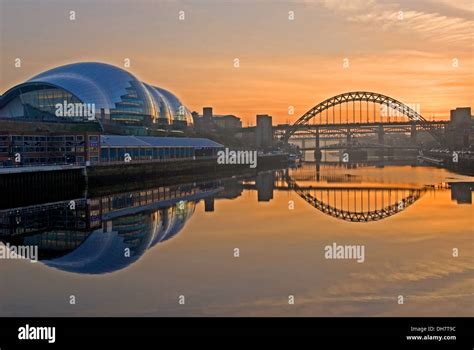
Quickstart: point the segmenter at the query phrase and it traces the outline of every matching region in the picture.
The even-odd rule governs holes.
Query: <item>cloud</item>
[[[396,3],[381,3],[374,0],[365,1],[361,0],[350,1],[320,0],[311,2],[316,3],[343,16],[347,21],[363,25],[371,29],[381,29],[385,31],[393,31],[408,35],[416,34],[422,38],[435,42],[444,42],[454,44],[473,46],[473,35],[474,21],[472,20],[459,17],[450,16],[434,12],[406,9],[406,7]],[[472,1],[462,1],[455,4],[456,8],[469,11],[473,11]],[[442,0],[447,4],[448,0]]]
[[[449,7],[460,10],[474,13],[474,2],[471,0],[455,0],[457,1],[449,0],[436,0],[436,2],[441,3]]]

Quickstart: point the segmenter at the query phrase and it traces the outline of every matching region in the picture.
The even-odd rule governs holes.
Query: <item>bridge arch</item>
[[[288,142],[289,138],[297,131],[298,127],[307,124],[311,120],[319,115],[320,117],[322,112],[338,105],[350,102],[368,102],[375,103],[386,106],[391,109],[400,113],[419,124],[431,134],[436,141],[443,143],[443,137],[434,130],[426,119],[425,119],[416,111],[407,105],[391,97],[378,93],[366,91],[354,91],[340,94],[327,99],[316,105],[299,118],[295,123],[288,128],[282,141]]]
[[[385,219],[403,211],[420,199],[422,195],[426,192],[426,188],[385,188],[381,187],[367,188],[348,187],[332,188],[309,188],[298,185],[294,179],[289,176],[286,180],[290,188],[292,188],[296,194],[312,206],[323,213],[338,219],[351,222],[370,222]],[[360,202],[365,197],[365,203]],[[372,197],[372,203],[369,202]],[[380,200],[377,204],[377,198]]]

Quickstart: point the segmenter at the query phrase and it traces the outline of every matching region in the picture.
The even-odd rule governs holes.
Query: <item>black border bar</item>
[[[31,348],[64,348],[71,345],[82,346],[91,346],[104,341],[126,346],[142,341],[151,342],[165,336],[179,337],[188,336],[256,336],[279,337],[284,336],[315,337],[320,344],[329,343],[359,346],[370,345],[397,345],[406,348],[437,348],[454,349],[461,348],[474,349],[474,318],[391,317],[339,317],[335,318],[277,317],[268,318],[236,317],[223,318],[219,317],[192,317],[180,318],[140,317],[132,318],[128,317],[54,318],[7,318],[0,318],[0,350]],[[19,328],[27,326],[34,327],[55,327],[55,343],[50,343],[46,340],[18,340]],[[454,336],[456,340],[407,339],[407,336]],[[424,328],[423,332],[418,331]]]

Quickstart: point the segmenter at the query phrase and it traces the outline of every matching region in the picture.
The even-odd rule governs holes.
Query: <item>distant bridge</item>
[[[294,136],[302,133],[313,134],[318,141],[321,133],[327,136],[332,135],[336,137],[346,136],[349,142],[352,135],[374,133],[379,135],[379,143],[383,143],[383,136],[385,132],[411,133],[413,141],[416,141],[416,132],[421,130],[429,132],[435,140],[441,144],[445,141],[442,131],[447,121],[430,122],[423,118],[418,112],[407,105],[393,98],[378,93],[363,91],[355,91],[337,95],[327,99],[313,107],[302,116],[292,125],[275,127],[275,131],[282,141],[287,142]]]
[[[345,143],[338,144],[334,144],[322,146],[318,148],[310,147],[300,148],[301,151],[327,150],[343,150],[351,148],[364,149],[395,149],[412,150],[416,150],[420,148],[415,145],[405,145],[401,146],[395,145],[390,145],[374,143],[353,143],[349,144]]]

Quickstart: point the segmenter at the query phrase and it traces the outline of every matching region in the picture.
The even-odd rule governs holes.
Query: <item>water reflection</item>
[[[451,186],[445,182],[429,186],[421,184],[405,183],[385,183],[379,179],[376,183],[371,179],[366,179],[346,173],[322,173],[318,165],[315,171],[307,171],[285,172],[285,180],[289,187],[295,191],[299,196],[316,209],[332,217],[352,222],[365,222],[382,220],[405,210],[416,202],[428,191],[439,189],[447,189]],[[460,196],[470,199],[472,184],[468,183],[464,187],[454,184]]]
[[[115,194],[86,199],[82,198],[48,204],[11,209],[0,212],[0,237],[3,242],[16,246],[38,246],[39,258],[44,264],[64,271],[91,274],[99,274],[120,270],[136,261],[149,249],[159,243],[170,239],[179,233],[194,212],[196,203],[203,199],[212,201],[213,196],[222,189],[216,181],[208,183],[161,187],[138,191]]]
[[[39,258],[45,265],[64,271],[83,274],[102,274],[120,270],[134,263],[151,248],[176,236],[191,219],[197,204],[203,200],[205,212],[214,212],[216,200],[239,198],[244,191],[257,191],[257,202],[268,202],[273,200],[275,191],[294,192],[317,210],[334,218],[351,222],[367,222],[381,220],[402,212],[416,203],[425,193],[451,189],[451,199],[459,204],[472,204],[473,182],[436,183],[424,184],[397,178],[364,176],[337,171],[330,167],[324,170],[309,168],[259,172],[255,177],[222,179],[204,182],[146,188],[140,190],[108,194],[86,198],[76,198],[64,201],[9,209],[0,211],[0,241],[15,246],[38,246]]]

